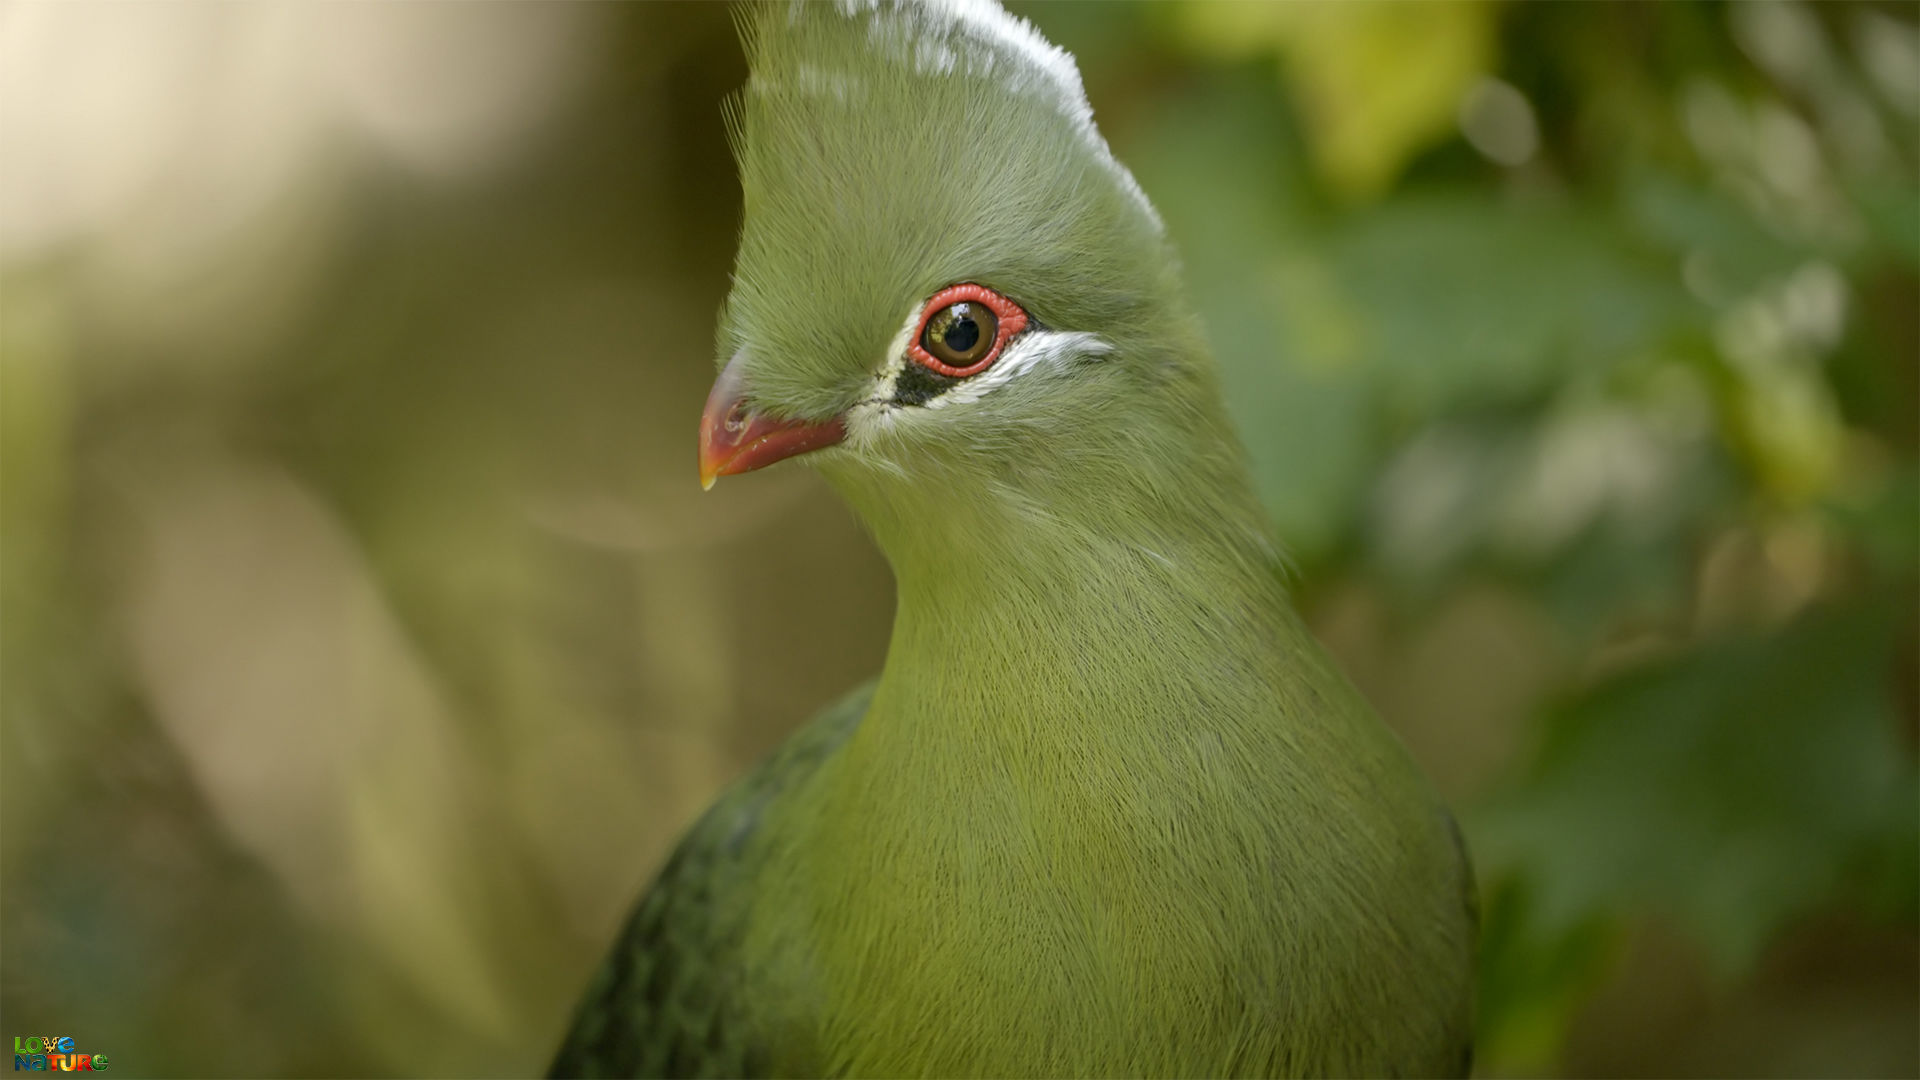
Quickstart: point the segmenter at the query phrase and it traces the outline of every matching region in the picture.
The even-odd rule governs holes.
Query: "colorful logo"
[[[14,1036],[14,1070],[19,1071],[105,1071],[108,1067],[108,1059],[104,1054],[76,1051],[75,1039],[70,1036]]]

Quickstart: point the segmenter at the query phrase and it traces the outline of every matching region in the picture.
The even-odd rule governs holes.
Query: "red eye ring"
[[[974,283],[960,283],[941,290],[927,300],[908,343],[908,353],[914,361],[939,374],[954,378],[971,376],[988,368],[997,358],[1008,340],[1026,328],[1029,316],[1018,304],[992,289]],[[933,317],[952,305],[965,301],[980,303],[993,312],[997,323],[993,344],[981,359],[966,367],[955,367],[933,356],[922,345],[927,326]]]

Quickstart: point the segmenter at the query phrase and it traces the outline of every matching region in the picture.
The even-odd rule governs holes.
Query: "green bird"
[[[899,600],[881,675],[817,717],[703,815],[645,894],[581,1004],[552,1070],[555,1075],[1114,1076],[1464,1075],[1471,1057],[1474,888],[1456,828],[1406,751],[1325,655],[1287,600],[1283,559],[1264,519],[1162,221],[1096,129],[1073,59],[988,0],[844,2],[753,7],[741,19],[751,78],[727,112],[746,202],[733,286],[720,322],[721,369],[700,426],[703,482],[804,454],[860,516],[893,566]]]

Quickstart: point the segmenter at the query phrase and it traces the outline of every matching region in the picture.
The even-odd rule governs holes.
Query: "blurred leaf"
[[[1531,919],[1529,898],[1525,882],[1507,877],[1484,895],[1478,970],[1476,1059],[1499,1073],[1544,1073],[1551,1067],[1576,1008],[1601,981],[1616,949],[1617,929],[1604,918],[1592,918],[1569,931],[1543,937]]]
[[[1806,256],[1804,250],[1783,239],[1721,192],[1714,192],[1689,183],[1672,174],[1647,170],[1626,183],[1622,205],[1628,223],[1641,237],[1691,261],[1691,272],[1698,287],[1710,293],[1711,299],[1722,300],[1746,294],[1791,269]]]
[[[1910,181],[1904,184],[1860,184],[1855,194],[1858,206],[1870,228],[1876,246],[1892,254],[1910,269],[1920,267],[1920,197],[1916,197],[1915,185]]]
[[[1409,593],[1425,597],[1476,570],[1495,573],[1523,587],[1577,639],[1589,640],[1628,614],[1669,611],[1685,596],[1697,541],[1733,486],[1723,457],[1704,432],[1664,421],[1657,403],[1569,393],[1542,413],[1484,408],[1432,422],[1380,468],[1367,519],[1367,551]]]
[[[1643,908],[1666,913],[1691,930],[1723,973],[1744,970],[1781,926],[1869,874],[1880,891],[1911,892],[1898,878],[1911,872],[1909,854],[1920,841],[1912,809],[1919,794],[1912,751],[1898,740],[1892,691],[1896,605],[1891,597],[1856,610],[1819,612],[1769,638],[1725,641],[1673,663],[1607,683],[1548,716],[1547,743],[1526,779],[1474,817],[1476,848],[1493,875],[1513,875],[1527,883],[1540,934],[1572,935],[1593,919]]]
[[[1330,254],[1337,273],[1363,314],[1376,376],[1403,407],[1418,414],[1485,401],[1510,401],[1541,392],[1561,380],[1592,375],[1658,343],[1663,335],[1702,315],[1681,290],[1676,269],[1630,248],[1611,221],[1576,210],[1523,206],[1484,196],[1450,195],[1401,199],[1363,216],[1334,240]]]
[[[1177,7],[1180,24],[1198,51],[1237,58],[1271,49],[1282,54],[1307,122],[1317,163],[1337,193],[1357,201],[1379,197],[1413,155],[1452,132],[1457,104],[1473,79],[1491,69],[1497,9],[1475,0],[1439,0],[1425,3],[1193,3]]]
[[[1839,526],[1859,543],[1879,575],[1890,581],[1910,579],[1916,565],[1920,565],[1920,469],[1910,459],[1889,475],[1865,498],[1858,501],[1836,501],[1829,508]]]

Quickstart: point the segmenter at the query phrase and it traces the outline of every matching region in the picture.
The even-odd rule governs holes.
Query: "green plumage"
[[[1441,1075],[1465,1071],[1471,1032],[1472,883],[1451,822],[1403,750],[1300,625],[1159,222],[1091,126],[1071,63],[995,7],[803,4],[753,9],[745,22],[752,79],[732,116],[747,205],[735,285],[722,325],[722,355],[740,355],[753,408],[778,417],[847,418],[846,442],[808,456],[863,518],[894,566],[900,599],[887,663],[877,683],[822,715],[701,819],[643,900],[587,997],[553,1069],[557,1075]],[[984,284],[1019,302],[1035,321],[1027,351],[919,406],[881,400],[919,304],[956,281]]]

